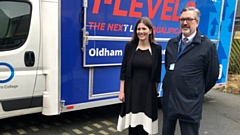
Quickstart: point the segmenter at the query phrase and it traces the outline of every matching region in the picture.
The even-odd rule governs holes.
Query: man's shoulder
[[[207,36],[203,35],[201,35],[201,39],[202,43],[211,45],[214,44],[213,41],[210,40]]]
[[[206,36],[205,35],[201,35],[201,43],[199,44],[202,44],[198,47],[200,47],[206,51],[206,52],[212,50],[212,49],[216,49],[216,44],[212,41]]]

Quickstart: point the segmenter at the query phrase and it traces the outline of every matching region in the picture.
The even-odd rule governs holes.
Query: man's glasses
[[[192,20],[197,20],[194,18],[180,18],[179,21],[182,22],[187,21],[188,23],[194,21]]]

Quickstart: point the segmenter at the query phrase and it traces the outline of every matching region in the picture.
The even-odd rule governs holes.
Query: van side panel
[[[181,33],[179,26],[179,20],[181,9],[187,6],[195,6],[200,10],[201,14],[199,29],[200,29],[201,33],[216,43],[216,46],[223,47],[219,44],[221,17],[223,13],[222,6],[225,0],[176,0],[174,3],[166,0],[160,1],[133,0],[127,1],[112,1],[90,0],[62,0],[61,3],[61,73],[61,101],[64,107],[71,105],[78,107],[74,109],[81,109],[83,104],[90,107],[94,106],[106,105],[105,103],[99,104],[100,101],[115,101],[111,103],[117,103],[119,88],[119,72],[124,49],[126,42],[130,41],[133,33],[135,23],[140,17],[145,16],[150,18],[154,26],[155,36],[158,43],[162,45],[163,62],[162,79],[165,73],[164,62],[165,48],[169,39]],[[225,76],[221,76],[218,83],[224,86],[226,81]],[[87,34],[87,44],[82,43],[83,34]],[[226,63],[222,63],[224,70],[221,74],[226,72]],[[82,28],[86,25],[87,33],[83,33]],[[223,45],[230,46],[229,42]],[[87,20],[83,20],[85,16]],[[161,87],[159,87],[160,93],[161,91]]]
[[[82,48],[82,34],[81,30],[82,28],[82,1],[78,0],[62,0],[61,3],[61,100],[64,100],[66,105],[72,104],[76,104],[82,102],[87,102],[88,93],[89,69],[87,68],[83,68],[82,64],[83,62],[81,46]]]

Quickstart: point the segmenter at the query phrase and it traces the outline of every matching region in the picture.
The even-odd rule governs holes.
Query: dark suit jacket
[[[121,70],[120,75],[120,80],[125,80],[127,76],[128,77],[131,77],[132,65],[132,60],[134,55],[136,51],[136,49],[138,45],[138,43],[132,42],[128,42],[125,47],[124,56],[122,62]],[[152,54],[152,59],[153,63],[151,77],[154,82],[158,83],[160,82],[161,68],[162,56],[161,51],[162,53],[162,49],[161,45],[159,45],[152,43],[151,45],[150,43]]]

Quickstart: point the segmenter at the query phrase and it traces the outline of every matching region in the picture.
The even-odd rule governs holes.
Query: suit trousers
[[[198,123],[191,123],[179,120],[180,129],[181,131],[181,135],[199,135],[200,122]],[[177,121],[177,119],[175,120],[170,120],[166,118],[163,118],[163,124],[162,131],[162,135],[174,135]]]

